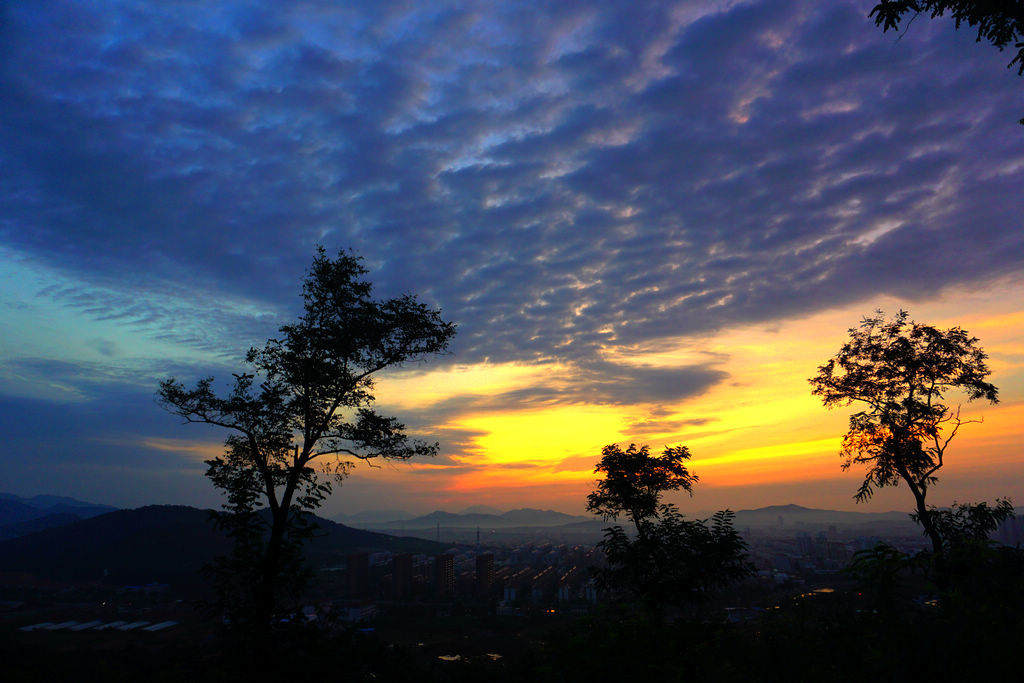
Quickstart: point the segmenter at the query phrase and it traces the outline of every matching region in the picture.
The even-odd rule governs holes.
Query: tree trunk
[[[255,622],[254,627],[258,635],[268,634],[276,608],[275,593],[275,586],[279,569],[281,550],[287,525],[289,508],[282,506],[272,516],[272,523],[270,535],[266,547],[261,580],[257,590],[255,610]]]
[[[256,598],[257,633],[264,637],[269,632],[276,609],[276,587],[282,559],[282,552],[290,516],[291,503],[298,480],[301,464],[297,462],[291,473],[290,472],[278,505],[272,508],[272,523],[263,564],[263,572]],[[273,498],[274,488],[268,488],[268,498]],[[296,462],[298,459],[298,449],[296,445]]]
[[[944,546],[941,536],[933,522],[925,501],[925,491],[914,485],[910,485],[911,490],[915,498],[918,518],[925,532],[930,539],[933,547],[933,553],[936,583],[940,589],[945,589],[947,585],[947,575],[944,554]]]

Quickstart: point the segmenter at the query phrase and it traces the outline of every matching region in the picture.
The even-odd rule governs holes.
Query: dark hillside
[[[6,525],[19,523],[40,517],[46,514],[38,509],[19,501],[8,499],[0,499],[0,525]]]
[[[50,514],[11,524],[0,525],[0,541],[19,537],[47,529],[64,526],[79,521],[84,518],[71,512],[59,512],[61,513]]]
[[[131,510],[122,510],[0,542],[0,571],[30,573],[37,576],[66,581],[98,581],[118,585],[156,582],[169,584],[189,590],[206,584],[198,571],[214,557],[227,551],[229,541],[211,524],[209,511],[185,506],[149,506]],[[353,529],[319,518],[320,529],[308,548],[307,556],[314,565],[334,562],[353,551],[440,552],[442,547],[430,541],[402,538]]]

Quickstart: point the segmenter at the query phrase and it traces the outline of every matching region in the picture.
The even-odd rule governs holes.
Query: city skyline
[[[0,431],[7,445],[0,478],[15,495],[51,493],[127,507],[151,503],[220,504],[201,462],[220,453],[225,433],[177,421],[155,403],[158,381],[170,375],[188,384],[212,374],[223,388],[251,346],[258,346],[299,313],[301,280],[317,245],[362,255],[379,298],[414,293],[460,327],[450,353],[380,376],[377,405],[441,448],[436,458],[358,467],[322,510],[326,516],[369,509],[549,508],[582,515],[602,446],[610,443],[689,446],[700,481],[693,497],[672,498],[687,512],[793,503],[818,508],[871,511],[911,508],[907,490],[883,490],[867,505],[852,501],[863,473],[840,471],[839,445],[851,409],[825,411],[807,382],[866,314],[907,309],[920,323],[967,329],[987,353],[1000,404],[964,404],[965,425],[928,500],[938,505],[1015,495],[1024,479],[1024,238],[1019,199],[1024,172],[1021,84],[1009,58],[946,19],[914,23],[898,40],[866,18],[872,2],[694,2],[513,8],[501,3],[430,3],[415,7],[322,4],[218,3],[217,7],[167,7],[112,1],[93,3],[10,3],[0,24],[0,169]]]

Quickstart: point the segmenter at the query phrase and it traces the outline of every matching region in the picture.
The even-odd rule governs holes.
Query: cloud
[[[623,431],[628,434],[636,436],[655,435],[678,432],[687,427],[702,426],[717,421],[717,418],[670,419],[660,419],[653,415],[645,419],[634,422],[626,426]]]
[[[103,356],[110,358],[117,356],[119,352],[117,344],[114,341],[106,339],[93,339],[86,342],[89,346],[96,350],[96,352]]]
[[[117,505],[139,505],[168,502],[212,505],[217,497],[201,476],[206,467],[185,448],[174,452],[148,444],[146,440],[165,445],[184,437],[179,421],[155,407],[152,394],[119,385],[107,385],[104,393],[93,400],[74,402],[0,394],[0,431],[3,435],[7,457],[0,459],[0,479],[21,493],[59,492]],[[193,425],[187,437],[213,445],[223,441],[223,433]]]
[[[182,370],[183,379],[233,367],[244,348],[260,343],[299,310],[299,284],[317,243],[363,254],[380,297],[416,292],[460,326],[453,353],[431,363],[519,362],[559,370],[537,384],[493,395],[465,392],[411,416],[410,428],[468,412],[581,403],[657,406],[696,396],[726,379],[715,359],[672,368],[609,362],[643,349],[750,323],[768,323],[889,296],[913,302],[1022,271],[1024,244],[1018,197],[1024,174],[1024,140],[1017,125],[1020,85],[1001,54],[942,22],[916,22],[900,41],[878,30],[854,0],[831,2],[548,3],[525,13],[510,3],[131,3],[118,0],[55,2],[7,4],[0,26],[0,256],[52,274],[34,299],[5,305],[57,306],[181,349],[180,357],[127,364],[128,344],[106,332],[83,337],[99,357],[88,362],[4,349],[5,376],[91,398]],[[450,442],[462,449],[474,435],[452,432]]]
[[[728,374],[716,368],[694,365],[671,367],[617,363],[602,361],[548,367],[541,378],[532,378],[515,388],[488,393],[466,392],[456,393],[422,408],[404,408],[400,411],[411,430],[424,427],[451,439],[441,439],[449,446],[463,448],[471,445],[482,432],[458,429],[438,432],[436,426],[467,416],[485,413],[500,413],[572,405],[647,406],[653,415],[661,414],[658,406],[675,404],[698,395],[728,378]],[[687,424],[700,424],[698,420]]]
[[[528,21],[509,7],[480,3],[466,10],[262,5],[254,12],[226,3],[223,8],[126,8],[115,2],[92,6],[24,5],[11,9],[5,27],[3,161],[9,172],[1,196],[4,241],[89,283],[116,284],[123,298],[72,304],[100,315],[142,316],[132,301],[184,282],[212,297],[245,296],[280,312],[295,309],[297,281],[316,241],[354,247],[367,257],[382,294],[417,290],[460,323],[459,360],[592,360],[599,349],[808,312],[885,293],[916,297],[1019,269],[1024,246],[1010,197],[1019,186],[1024,145],[1012,126],[1015,82],[1002,73],[999,55],[925,23],[897,43],[879,33],[855,3],[725,3],[697,12],[690,5],[547,7]],[[884,225],[898,226],[873,242],[864,238]],[[347,25],[360,15],[362,38]]]

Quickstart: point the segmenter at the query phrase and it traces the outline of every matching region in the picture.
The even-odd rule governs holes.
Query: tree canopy
[[[876,25],[882,26],[884,32],[891,29],[898,30],[904,15],[910,14],[907,26],[920,14],[927,13],[933,18],[950,13],[958,30],[965,22],[970,28],[978,27],[977,42],[987,40],[1001,51],[1011,44],[1018,50],[1007,66],[1011,68],[1016,64],[1019,75],[1024,75],[1024,10],[1024,4],[1018,0],[993,1],[989,0],[882,0],[869,12],[869,17],[874,17]],[[1024,126],[1024,118],[1020,122]]]
[[[698,477],[689,471],[684,462],[691,457],[686,446],[666,447],[660,456],[651,456],[649,447],[632,444],[624,451],[615,443],[602,448],[602,457],[594,472],[605,474],[589,497],[587,509],[609,520],[625,515],[635,526],[637,533],[635,540],[619,525],[609,527],[598,547],[604,552],[607,566],[595,572],[598,587],[615,593],[634,595],[656,611],[660,604],[679,605],[704,599],[713,590],[750,574],[750,567],[745,555],[746,545],[732,525],[733,513],[727,510],[718,512],[709,520],[686,520],[672,504],[662,504],[662,495],[668,491],[684,490],[691,494]]]
[[[690,472],[684,463],[691,457],[686,446],[666,447],[660,456],[651,455],[648,445],[639,448],[633,443],[624,451],[615,443],[602,448],[602,457],[594,471],[603,474],[604,478],[598,481],[596,490],[588,495],[587,510],[610,520],[624,514],[635,524],[655,515],[663,493],[668,491],[683,490],[691,494],[693,486],[699,479],[697,475]]]
[[[918,517],[931,539],[936,553],[941,553],[943,543],[926,504],[927,489],[935,483],[949,444],[965,421],[960,418],[960,407],[952,408],[944,402],[946,394],[956,389],[969,401],[983,399],[998,403],[997,387],[985,380],[990,373],[985,361],[987,357],[978,344],[979,340],[957,326],[946,331],[910,320],[908,312],[902,310],[888,321],[879,310],[874,317],[865,317],[859,327],[849,329],[850,338],[833,358],[818,368],[818,374],[810,380],[813,395],[820,396],[827,409],[854,404],[861,409],[849,418],[849,429],[842,441],[843,470],[856,465],[867,465],[867,473],[855,496],[859,503],[870,498],[876,488],[906,484],[914,495]]]
[[[305,514],[316,509],[358,460],[397,459],[435,455],[439,445],[409,438],[401,421],[374,411],[374,377],[380,372],[445,351],[456,327],[411,294],[378,302],[372,298],[372,285],[365,278],[367,271],[358,257],[343,251],[333,260],[319,247],[302,287],[303,313],[295,323],[281,326],[279,336],[248,352],[245,359],[252,371],[235,374],[231,389],[224,397],[215,393],[213,378],[202,378],[190,389],[171,377],[161,382],[158,399],[167,410],[189,422],[205,423],[229,429],[224,454],[208,461],[207,477],[228,497],[219,521],[235,538],[235,555],[221,563],[222,579],[234,581],[236,602],[247,604],[251,618],[266,624],[282,596],[296,585],[297,552],[310,531]],[[269,516],[258,516],[255,510],[266,505]]]

